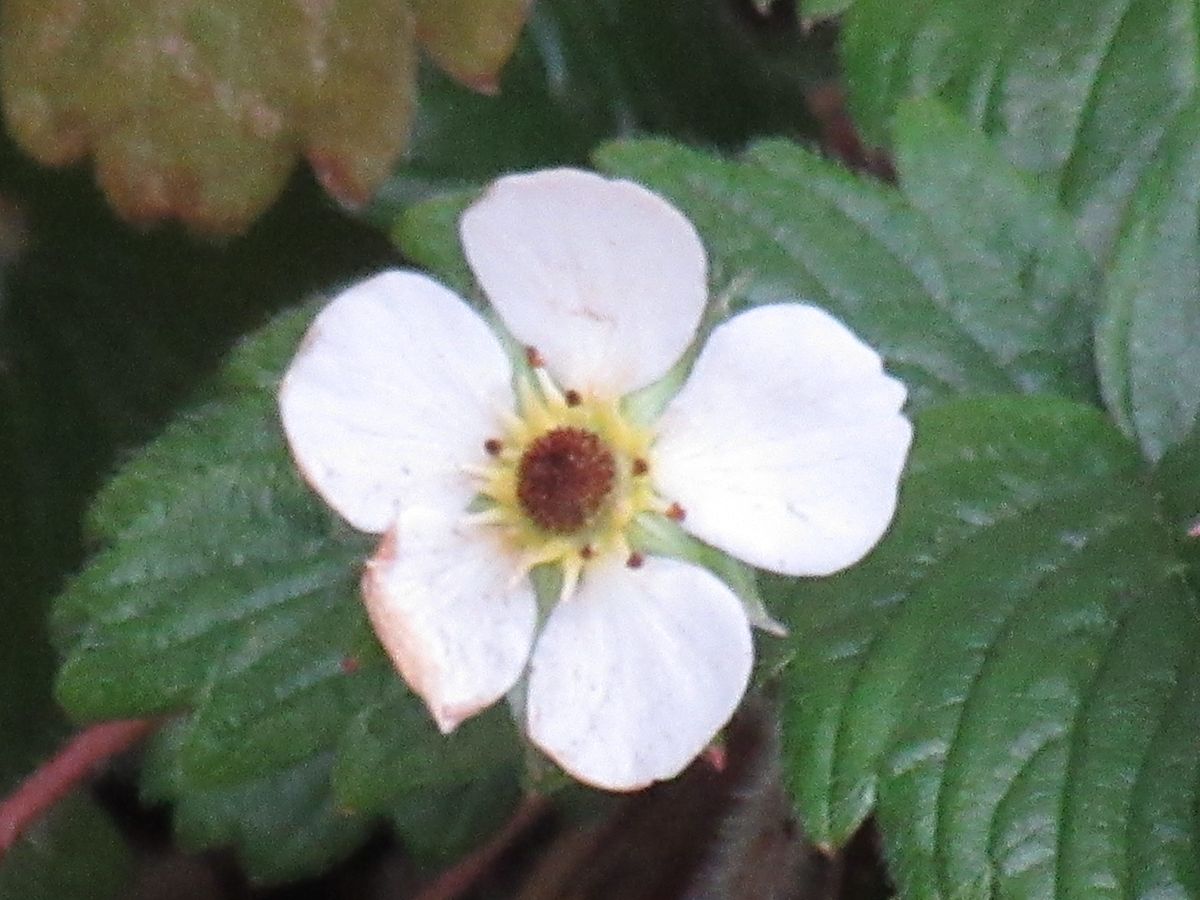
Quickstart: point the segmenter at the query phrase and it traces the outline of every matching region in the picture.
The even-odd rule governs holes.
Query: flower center
[[[545,371],[539,353],[528,351],[529,369],[516,378],[518,407],[504,419],[503,427],[482,444],[487,463],[465,467],[477,479],[478,495],[468,520],[496,531],[503,544],[513,553],[515,574],[522,575],[538,567],[558,568],[561,575],[560,599],[570,597],[585,568],[617,554],[634,567],[641,563],[643,557],[632,549],[630,539],[636,518],[647,512],[679,519],[683,512],[656,493],[652,483],[652,432],[626,415],[618,399],[558,387]]]
[[[612,453],[596,433],[579,427],[558,427],[538,437],[524,452],[517,467],[517,496],[521,509],[536,523],[548,532],[570,534],[580,531],[592,520],[612,491],[617,469]]]

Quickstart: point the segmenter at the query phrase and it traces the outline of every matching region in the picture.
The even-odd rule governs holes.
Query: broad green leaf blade
[[[935,95],[944,99],[976,126],[996,138],[1006,156],[1020,168],[1044,181],[1076,217],[1084,243],[1101,257],[1112,240],[1125,205],[1145,165],[1151,159],[1168,123],[1196,86],[1199,61],[1196,0],[1065,0],[1053,3],[993,3],[986,0],[858,0],[848,18],[844,51],[852,109],[872,142],[889,145],[893,114],[901,100],[913,95]]]
[[[1194,103],[1178,117],[1161,149],[1159,159],[1140,184],[1114,251],[1097,332],[1097,361],[1105,399],[1115,418],[1141,445],[1148,458],[1155,460],[1194,430],[1200,411],[1200,104]]]
[[[338,523],[299,479],[284,445],[275,405],[275,384],[312,312],[305,310],[286,317],[235,354],[209,402],[181,419],[112,482],[98,500],[92,517],[98,532],[113,545],[97,557],[56,605],[57,623],[68,652],[59,678],[58,694],[65,707],[79,718],[135,716],[170,710],[196,702],[203,687],[228,665],[236,667],[239,649],[284,641],[292,634],[292,613],[323,606],[351,622],[363,620],[356,591],[356,571],[370,544]],[[354,655],[355,639],[349,627],[326,633],[342,656]]]
[[[0,860],[0,900],[115,900],[127,896],[132,868],[131,854],[105,813],[91,800],[82,796],[74,795],[65,798],[32,827]]]
[[[1090,267],[1048,202],[1002,163],[960,123],[933,108],[917,108],[901,159],[903,191],[866,181],[794,145],[776,140],[754,146],[743,162],[731,162],[663,141],[637,141],[607,145],[596,153],[600,169],[641,181],[678,204],[697,226],[709,252],[714,293],[725,294],[734,305],[800,301],[816,303],[843,319],[883,354],[890,368],[907,382],[915,407],[964,392],[1045,391],[1091,400],[1093,392],[1084,325],[1092,279]],[[990,216],[998,225],[963,228],[950,224]],[[988,183],[990,191],[972,194],[970,183]],[[945,171],[959,173],[947,182]]]
[[[518,772],[523,762],[523,750],[508,708],[495,707],[461,724],[451,735],[440,734],[420,700],[394,678],[375,703],[361,709],[346,729],[338,744],[338,758],[334,773],[334,787],[344,808],[379,813],[396,809],[404,796],[428,793],[449,782],[468,781],[482,771],[501,769]]]
[[[240,642],[196,698],[196,713],[188,720],[179,752],[180,766],[192,781],[213,787],[268,774],[336,745],[356,711],[377,698],[384,686],[397,678],[362,618],[346,615],[345,605],[357,605],[356,586],[351,578],[341,605],[329,607],[326,595],[318,592],[289,605],[286,610],[256,620],[252,639]]]
[[[816,839],[843,842],[875,804],[893,865],[906,896],[1123,897],[1148,878],[1132,861],[1154,860],[1156,882],[1188,897],[1200,889],[1194,872],[1177,861],[1200,855],[1200,828],[1178,811],[1200,803],[1200,762],[1182,758],[1179,731],[1200,728],[1194,648],[1200,643],[1200,604],[1184,583],[1135,451],[1095,410],[1050,398],[1000,398],[946,404],[917,417],[915,444],[898,516],[890,534],[865,562],[834,578],[808,585],[776,581],[774,610],[785,615],[796,636],[796,658],[786,673],[785,746],[793,789]],[[1159,815],[1180,824],[1174,831],[1135,828]],[[1177,775],[1184,798],[1167,797],[1163,782]]]
[[[349,854],[360,844],[369,827],[369,821],[338,805],[330,788],[330,774],[334,756],[323,752],[270,774],[218,787],[191,782],[178,762],[183,730],[169,726],[157,737],[150,750],[143,779],[143,792],[148,802],[174,802],[174,823],[178,842],[187,849],[196,850],[233,846],[247,874],[256,881],[279,882],[320,873]]]
[[[482,844],[511,818],[521,798],[522,790],[518,769],[510,768],[477,770],[470,778],[447,785],[436,791],[414,791],[398,799],[391,815],[391,822],[409,852],[418,859],[433,864],[447,865]]]
[[[901,104],[896,119],[896,149],[901,191],[913,207],[923,213],[937,241],[955,304],[950,313],[987,344],[989,351],[1019,373],[1020,388],[1028,393],[1062,391],[1062,385],[1088,385],[1082,396],[1094,396],[1091,327],[1096,280],[1091,260],[1075,238],[1071,221],[1053,200],[1006,164],[995,146],[970,131],[939,102],[915,101]]]
[[[338,746],[338,758],[332,779],[341,806],[357,811],[386,813],[411,854],[423,862],[441,865],[482,842],[508,819],[520,799],[524,752],[508,708],[495,707],[459,726],[451,735],[441,735],[421,703],[405,686],[393,682],[385,700],[362,710],[350,725]]]

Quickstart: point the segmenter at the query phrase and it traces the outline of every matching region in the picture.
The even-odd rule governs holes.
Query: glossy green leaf
[[[127,896],[132,868],[131,854],[105,813],[92,800],[80,795],[72,795],[62,801],[24,835],[0,860],[0,900],[116,900]]]
[[[1138,189],[1113,254],[1097,331],[1097,361],[1106,403],[1118,422],[1139,441],[1146,456],[1153,460],[1191,433],[1200,415],[1200,104],[1192,104],[1174,123],[1156,162]]]
[[[900,134],[900,189],[866,181],[795,145],[776,140],[754,145],[742,162],[729,161],[664,141],[635,141],[608,145],[597,151],[597,162],[602,170],[636,179],[673,200],[695,222],[708,249],[714,291],[737,309],[744,305],[802,300],[820,305],[842,318],[883,354],[891,369],[907,382],[915,406],[966,392],[1043,391],[1084,399],[1095,396],[1087,332],[1094,275],[1087,258],[1073,242],[1069,221],[966,127],[933,104],[913,105]]]
[[[900,101],[912,95],[937,95],[994,138],[1012,163],[1046,183],[1077,218],[1082,239],[1096,254],[1106,253],[1129,197],[1173,117],[1195,87],[1200,59],[1196,0],[1065,0],[1052,3],[995,3],[988,0],[858,0],[848,18],[844,49],[852,111],[872,142],[890,146],[892,118]]]
[[[1001,398],[944,404],[916,418],[917,435],[898,515],[889,536],[864,562],[831,579],[808,583],[775,581],[773,608],[794,630],[796,657],[786,672],[785,747],[792,787],[815,838],[843,842],[875,805],[891,861],[905,896],[920,898],[972,896],[1061,897],[1194,896],[1200,889],[1200,762],[1193,749],[1200,722],[1200,602],[1179,577],[1181,565],[1145,480],[1137,451],[1094,409],[1048,398]]]

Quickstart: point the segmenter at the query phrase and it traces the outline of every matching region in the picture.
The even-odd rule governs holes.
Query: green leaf
[[[1186,440],[1178,443],[1166,453],[1154,470],[1153,484],[1169,527],[1177,539],[1178,554],[1188,563],[1190,579],[1194,589],[1200,592],[1200,424]]]
[[[673,200],[694,221],[709,251],[714,293],[726,295],[735,309],[747,304],[804,301],[822,306],[844,320],[883,354],[890,368],[907,382],[915,406],[967,392],[1042,391],[1083,399],[1095,396],[1087,334],[1093,274],[1086,256],[1074,244],[1069,224],[1039,192],[1004,164],[984,142],[935,105],[913,105],[901,134],[901,190],[862,179],[792,144],[776,140],[755,145],[741,162],[728,161],[665,141],[632,141],[604,146],[595,154],[600,169],[638,180]]]
[[[177,839],[185,849],[196,850],[233,846],[247,874],[256,881],[277,882],[318,874],[350,854],[360,844],[368,831],[369,821],[339,806],[329,785],[333,754],[321,753],[267,775],[217,787],[191,782],[179,763],[184,729],[169,726],[157,737],[150,750],[143,779],[143,793],[148,802],[176,802],[174,821]]]
[[[385,699],[362,710],[348,727],[338,747],[338,758],[333,777],[340,804],[347,809],[388,814],[410,852],[426,862],[443,862],[467,850],[500,827],[514,809],[521,793],[520,780],[524,765],[523,749],[509,710],[499,705],[463,723],[450,735],[441,735],[418,698],[394,680]]]
[[[0,861],[0,900],[106,900],[126,897],[132,872],[131,854],[108,818],[94,802],[81,796],[73,795],[64,799],[31,827]]]
[[[59,676],[58,693],[62,704],[77,718],[109,718],[167,711],[196,702],[207,682],[245,664],[241,657],[269,652],[273,644],[289,641],[292,615],[323,606],[353,622],[362,620],[356,586],[356,569],[370,544],[341,525],[300,480],[285,448],[275,406],[275,383],[312,313],[306,309],[288,316],[235,353],[208,401],[181,418],[106,487],[92,513],[93,528],[112,545],[95,559],[56,605],[56,622],[68,654]],[[356,646],[350,626],[324,633],[329,652],[351,656]],[[262,683],[268,695],[288,680]]]
[[[98,497],[89,515],[92,529],[107,545],[55,604],[55,625],[66,658],[58,677],[58,696],[70,714],[83,719],[187,711],[159,744],[145,784],[151,797],[176,801],[176,826],[189,846],[234,845],[255,878],[279,880],[319,871],[351,850],[367,831],[369,815],[395,815],[403,794],[458,795],[487,765],[491,775],[515,785],[523,760],[506,709],[498,710],[449,739],[437,734],[422,704],[404,691],[365,620],[357,582],[374,539],[345,527],[305,485],[291,460],[278,421],[276,385],[313,314],[311,306],[283,315],[240,345],[195,405],[124,467]],[[329,779],[336,763],[341,796],[335,796]],[[369,731],[358,729],[367,710],[375,711]],[[405,714],[380,723],[400,706]]]
[[[399,799],[392,812],[391,821],[409,853],[425,863],[446,865],[484,842],[510,819],[520,800],[522,791],[518,770],[510,767],[478,770],[468,779],[441,785],[438,790],[414,791]]]
[[[392,234],[395,243],[414,264],[437,273],[440,279],[464,298],[471,297],[474,290],[474,279],[467,262],[458,237],[458,223],[463,211],[477,198],[478,190],[468,190],[441,194],[408,207],[396,219]]]
[[[1193,103],[1174,123],[1156,162],[1139,186],[1115,249],[1097,329],[1097,362],[1107,405],[1121,426],[1138,440],[1148,458],[1155,460],[1194,430],[1200,411],[1200,103]]]
[[[498,705],[465,722],[449,735],[440,734],[420,700],[397,680],[393,680],[379,701],[362,709],[348,726],[338,746],[338,762],[333,777],[340,802],[349,809],[380,812],[393,810],[402,794],[421,793],[448,782],[465,781],[482,770],[500,768],[520,770],[524,752],[508,709]]]
[[[833,578],[808,584],[775,580],[773,609],[794,628],[796,657],[786,672],[785,748],[792,787],[814,838],[833,843],[844,841],[875,804],[895,873],[906,897],[971,896],[1056,897],[1194,896],[1200,889],[1199,765],[1193,739],[1200,726],[1200,603],[1179,578],[1180,568],[1134,449],[1096,410],[1050,398],[995,398],[946,404],[917,417],[915,443],[896,521],[889,535],[864,562]]]
[[[997,141],[1010,161],[1045,183],[1077,218],[1080,234],[1089,248],[1103,257],[1142,170],[1153,157],[1167,125],[1195,87],[1200,59],[1196,37],[1196,0],[1062,0],[1052,3],[993,3],[980,0],[859,0],[851,9],[845,34],[844,54],[852,109],[870,141],[890,145],[892,119],[899,102],[912,95],[938,95]]]
[[[495,93],[498,73],[511,54],[529,10],[529,0],[410,0],[416,19],[417,35],[424,48],[443,70],[464,84],[487,93]]]

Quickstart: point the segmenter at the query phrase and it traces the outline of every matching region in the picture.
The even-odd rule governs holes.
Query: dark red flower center
[[[541,436],[530,445],[520,460],[517,473],[517,496],[522,509],[537,525],[549,532],[568,534],[581,530],[599,510],[612,489],[615,476],[615,466],[612,453],[596,434],[583,428],[559,427]]]

